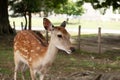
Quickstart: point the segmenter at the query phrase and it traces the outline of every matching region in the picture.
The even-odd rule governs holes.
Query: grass
[[[119,30],[120,29],[119,25],[120,26],[119,22],[120,24],[120,22],[114,21],[97,21],[83,20],[74,19],[70,19],[68,24],[67,25],[68,28],[78,28],[79,25],[81,25],[83,29],[97,29],[98,27],[102,27],[102,29],[110,29]],[[35,27],[42,27],[43,25],[43,20],[41,19],[44,19],[39,17],[36,17],[32,18],[32,25]],[[15,18],[11,18],[10,16],[9,20],[10,18],[10,23],[13,27],[13,22],[14,20],[17,27],[19,26],[20,27],[21,26],[21,22],[25,23],[25,21],[23,17]],[[65,20],[67,19],[64,18],[49,18],[51,22],[55,25],[59,25]]]
[[[111,53],[112,55],[107,54],[103,54],[99,55],[101,54],[91,53],[83,52],[79,52],[77,53],[76,53],[72,55],[60,54],[58,55],[56,60],[57,60],[51,70],[57,69],[55,70],[59,71],[65,75],[69,74],[73,72],[77,72],[88,71],[103,72],[110,72],[115,71],[113,72],[117,71],[120,71],[120,64],[119,62],[120,60],[115,60],[114,58],[114,60],[109,57],[111,57],[114,55]],[[105,57],[102,57],[103,56],[105,55]],[[116,58],[118,57],[113,56]],[[94,59],[91,58],[94,57]],[[56,67],[56,68],[53,67],[57,66]],[[100,55],[101,57],[99,57]],[[57,63],[58,62],[60,63]]]
[[[119,30],[120,29],[119,25],[120,26],[119,22],[111,21],[91,21],[85,20],[81,20],[81,22],[82,28],[93,29],[98,29],[96,28],[101,27],[103,29],[108,29]]]
[[[0,49],[0,73],[5,74],[3,75],[10,74],[11,75],[13,70],[13,66],[12,68],[13,64],[13,53],[12,55],[13,51],[12,49],[7,49],[3,48],[5,49]]]
[[[72,74],[74,72],[92,71],[99,72],[119,72],[120,70],[120,59],[119,55],[120,57],[119,51],[120,53],[119,49],[118,51],[116,50],[112,51],[108,51],[102,54],[92,53],[89,52],[76,50],[77,51],[70,55],[69,55],[63,52],[59,52],[49,72],[49,74],[55,77],[60,76],[66,76]],[[10,76],[8,77],[13,78],[14,65],[13,58],[13,48],[12,43],[13,43],[11,40],[11,44],[8,45],[8,41],[10,41],[7,39],[13,40],[13,38],[9,37],[8,38],[8,39],[5,37],[1,39],[2,41],[0,43],[1,44],[0,47],[0,74],[2,74],[4,76]],[[92,35],[83,35],[83,37],[90,37],[95,36],[94,34]],[[30,78],[29,75],[29,70],[26,75],[28,79]],[[21,75],[19,72],[19,79],[17,80],[21,80]]]

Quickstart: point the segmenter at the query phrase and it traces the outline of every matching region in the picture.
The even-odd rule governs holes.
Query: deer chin
[[[74,53],[75,49],[74,47],[70,47],[70,49],[69,50],[65,50],[68,54],[72,54],[73,51]]]
[[[65,51],[67,54],[72,54],[72,51],[71,50],[63,50],[63,51]],[[61,49],[62,50],[62,49]]]
[[[71,50],[67,50],[57,46],[58,49],[64,51],[69,54],[73,53],[72,52]]]
[[[73,53],[71,52],[73,51],[69,50],[67,51],[66,52],[66,53],[71,54]]]
[[[64,51],[68,54],[72,54],[72,51],[70,50],[62,50]]]

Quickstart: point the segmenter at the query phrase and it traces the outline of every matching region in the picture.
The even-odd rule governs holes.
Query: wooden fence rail
[[[99,27],[98,30],[98,40],[97,38],[98,46],[98,53],[101,54],[102,52],[101,39],[101,27]],[[81,49],[81,26],[79,24],[78,29],[78,48],[80,52]]]
[[[98,30],[98,42],[97,40],[98,44],[98,53],[101,54],[102,53],[101,40],[101,27],[99,27]],[[80,52],[81,49],[81,25],[79,25],[78,28],[78,48]],[[46,31],[46,38],[47,44],[49,40],[48,37],[48,31]],[[14,29],[16,28],[15,21],[13,21],[13,25]],[[21,30],[23,30],[23,22],[21,22]]]

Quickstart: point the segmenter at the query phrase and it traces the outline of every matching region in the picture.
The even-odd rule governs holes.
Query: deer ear
[[[43,24],[45,29],[49,31],[51,31],[52,30],[54,26],[52,24],[47,18],[43,18]]]
[[[66,21],[63,21],[63,24],[62,22],[60,26],[65,28],[66,26]]]

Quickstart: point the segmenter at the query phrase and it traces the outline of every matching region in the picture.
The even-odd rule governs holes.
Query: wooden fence
[[[101,54],[102,52],[101,46],[102,48],[101,43],[101,27],[99,27],[98,30],[98,41],[97,39],[98,45],[98,53]],[[79,25],[78,28],[78,48],[80,52],[81,49],[81,25]],[[46,38],[47,44],[49,40],[48,39],[48,31],[46,31]],[[21,22],[21,30],[23,30],[23,22]],[[15,20],[13,23],[14,30],[16,28],[15,24]]]
[[[97,39],[98,45],[98,53],[101,54],[102,52],[101,39],[101,27],[98,27],[98,41]],[[81,25],[79,25],[78,28],[78,48],[80,52],[81,49]]]

